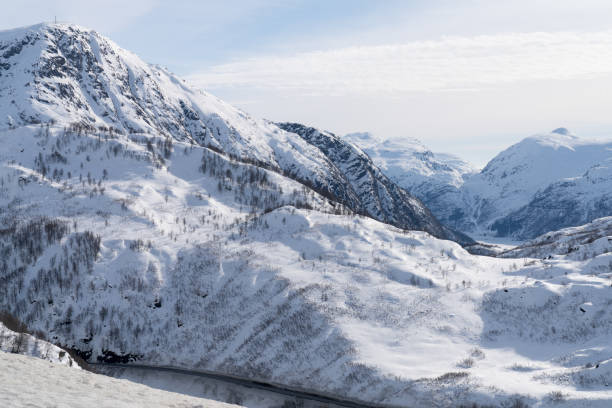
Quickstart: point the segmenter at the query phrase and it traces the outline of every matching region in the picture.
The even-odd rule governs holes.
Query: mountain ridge
[[[9,128],[42,123],[61,123],[66,126],[78,123],[82,128],[128,134],[158,134],[168,138],[204,146],[229,155],[235,159],[265,167],[292,178],[356,212],[389,222],[401,228],[425,230],[441,238],[455,239],[459,236],[445,230],[421,203],[405,192],[385,196],[388,202],[365,206],[366,192],[360,191],[360,197],[351,189],[344,176],[319,149],[293,133],[283,131],[271,122],[255,119],[203,91],[191,89],[184,82],[165,70],[145,63],[136,56],[91,30],[64,24],[41,24],[31,27],[0,33],[0,54],[4,73],[0,78],[0,99],[4,108],[0,110],[0,116]]]
[[[499,153],[478,173],[459,160],[455,174],[449,174],[449,168],[432,166],[427,163],[444,155],[432,153],[418,141],[412,140],[405,144],[395,143],[395,152],[385,152],[385,146],[391,143],[378,138],[369,138],[359,134],[355,136],[347,135],[347,139],[361,146],[385,172],[399,158],[412,164],[410,169],[398,171],[400,175],[394,178],[397,183],[422,200],[437,218],[444,224],[456,230],[479,236],[483,235],[530,239],[546,232],[566,227],[584,224],[598,218],[612,214],[612,176],[610,170],[612,155],[612,140],[594,140],[579,138],[564,127],[550,132],[528,136]]]

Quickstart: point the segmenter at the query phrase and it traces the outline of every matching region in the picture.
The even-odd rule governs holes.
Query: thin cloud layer
[[[288,56],[272,56],[256,57],[230,63],[214,66],[207,70],[190,76],[190,80],[200,86],[210,89],[221,89],[234,87],[304,92],[315,95],[328,94],[363,94],[379,92],[402,92],[481,88],[502,83],[547,79],[561,80],[600,75],[612,72],[612,31],[590,33],[566,32],[546,32],[492,35],[468,37],[449,37],[434,41],[424,41],[399,44],[344,48],[333,50],[300,53]]]

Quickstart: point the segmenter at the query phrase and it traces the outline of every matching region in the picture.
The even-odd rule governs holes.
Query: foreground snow
[[[30,408],[43,407],[72,407],[79,408],[92,406],[108,408],[159,407],[191,407],[228,408],[237,406],[159,390],[125,380],[121,380],[81,370],[77,370],[31,357],[0,352],[0,406],[16,408],[26,407]]]
[[[9,329],[0,322],[0,351],[5,352],[36,357],[55,363],[79,369],[79,366],[66,351],[50,343],[35,337],[29,334],[15,332]]]

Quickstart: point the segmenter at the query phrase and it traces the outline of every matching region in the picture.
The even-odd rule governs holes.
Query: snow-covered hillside
[[[204,92],[191,88],[183,81],[162,68],[145,63],[136,56],[94,32],[77,26],[57,24],[42,24],[37,26],[0,32],[0,128],[10,128],[43,123],[67,125],[78,123],[83,130],[106,130],[112,134],[151,134],[210,148],[240,160],[270,169],[300,182],[359,213],[363,213],[402,228],[426,230],[439,237],[452,239],[423,205],[408,194],[382,195],[377,203],[368,202],[367,198],[377,193],[372,191],[358,195],[346,181],[345,176],[320,150],[297,135],[282,130],[272,123],[253,118]]]
[[[299,179],[291,169],[354,192],[356,173],[336,156],[321,145],[267,123],[255,120],[208,96],[185,90],[202,125],[209,129],[199,140],[191,130],[182,137],[168,123],[193,123],[184,118],[170,122],[177,84],[170,75],[143,64],[91,32],[70,26],[49,25],[1,34],[1,38],[31,38],[24,44],[3,42],[2,100],[12,91],[17,101],[7,111],[15,120],[0,136],[0,306],[57,344],[77,349],[89,361],[139,362],[209,370],[304,388],[361,400],[405,406],[452,406],[464,403],[517,404],[528,403],[606,406],[612,398],[608,387],[612,317],[608,305],[610,272],[569,257],[550,260],[489,258],[471,255],[455,242],[437,239],[426,232],[404,230],[355,213],[331,198],[328,191]],[[69,100],[50,101],[61,85],[75,82],[88,107],[71,106]],[[141,97],[139,83],[156,77],[169,79],[158,91]],[[52,57],[35,60],[36,52],[60,53],[65,60],[48,73],[40,70]],[[98,115],[105,94],[125,96],[108,116]],[[32,124],[18,114],[22,110],[54,123]],[[16,65],[32,78],[29,86],[19,87]],[[96,80],[128,88],[99,88]],[[91,63],[93,68],[72,73],[72,68]],[[133,113],[135,105],[157,114]],[[34,97],[17,98],[24,89]],[[379,174],[375,184],[386,188]],[[101,52],[88,50],[97,43]]]
[[[93,406],[107,408],[162,407],[185,408],[189,407],[216,408],[229,408],[238,406],[159,390],[125,380],[119,380],[81,370],[76,370],[31,357],[0,352],[0,406],[15,408],[71,407],[78,408]]]
[[[4,133],[3,223],[15,225],[2,233],[5,262],[0,288],[3,305],[60,343],[76,347],[92,360],[128,361],[133,360],[215,370],[326,391],[337,394],[399,404],[448,404],[452,401],[511,401],[526,388],[532,397],[546,399],[548,393],[564,387],[533,381],[532,375],[507,369],[508,361],[531,365],[531,358],[516,351],[497,350],[500,344],[489,329],[488,309],[497,304],[486,300],[506,287],[529,291],[538,289],[530,274],[551,270],[537,263],[523,270],[523,261],[473,257],[451,241],[440,241],[424,233],[402,231],[367,218],[326,213],[286,206],[270,211],[253,205],[257,196],[263,202],[301,202],[313,207],[334,210],[322,197],[277,174],[232,161],[208,150],[177,141],[163,166],[155,153],[161,144],[143,136],[129,138],[88,135],[64,129],[22,128]],[[578,340],[560,344],[560,355],[584,347]],[[572,398],[600,398],[599,393],[574,393]],[[551,359],[539,372],[562,369]],[[47,153],[30,159],[28,150],[34,148]],[[573,316],[568,315],[567,331],[574,331]],[[516,344],[533,344],[531,339],[519,337]],[[521,312],[522,297],[514,299]],[[517,387],[506,384],[510,377]]]
[[[540,258],[551,257],[559,255],[566,256],[575,260],[583,260],[593,258],[608,252],[612,252],[612,217],[604,217],[584,225],[562,229],[557,231],[552,231],[545,234],[500,254],[500,256],[516,258],[521,257],[535,257]],[[612,264],[608,265],[608,267],[612,273]]]

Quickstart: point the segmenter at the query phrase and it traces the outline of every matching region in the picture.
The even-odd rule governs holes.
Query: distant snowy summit
[[[417,140],[409,138],[397,141],[385,141],[366,133],[348,134],[345,138],[361,147],[384,172],[400,185],[422,200],[439,220],[450,227],[468,234],[505,236],[528,240],[551,230],[587,223],[597,218],[612,215],[612,141],[590,140],[578,138],[565,128],[558,128],[549,133],[531,136],[501,152],[479,172],[467,163],[452,156],[433,153]]]
[[[592,140],[579,138],[562,127],[550,133],[529,137],[507,149],[491,160],[478,176],[469,180],[464,187],[476,204],[476,209],[483,217],[481,223],[499,235],[523,238],[533,238],[541,234],[561,228],[585,224],[601,217],[612,215],[612,139],[602,140]]]
[[[457,157],[450,154],[441,154],[432,152],[419,140],[411,138],[384,140],[370,133],[352,133],[345,135],[344,139],[362,148],[383,171],[393,180],[403,187],[412,191],[419,188],[420,184],[425,182],[430,183],[435,182],[456,187],[460,187],[463,183],[466,176],[474,173],[478,170],[470,164]]]
[[[563,135],[570,135],[570,133],[568,129],[563,127],[559,127],[561,128],[554,129],[551,133]]]

